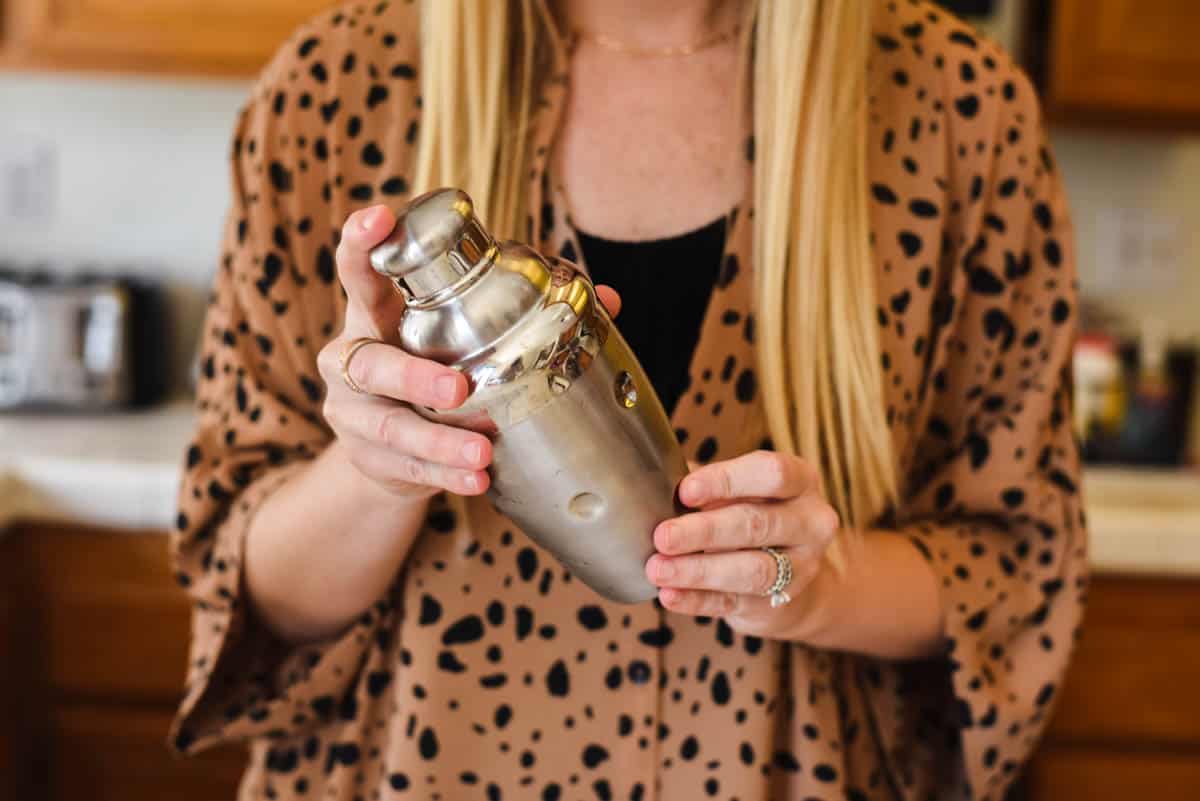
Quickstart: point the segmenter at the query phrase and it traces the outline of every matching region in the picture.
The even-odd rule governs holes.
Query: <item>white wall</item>
[[[248,83],[0,73],[0,163],[7,148],[23,148],[30,142],[52,142],[56,152],[56,185],[52,194],[53,216],[32,222],[0,215],[0,261],[46,261],[69,273],[84,263],[99,263],[125,272],[161,276],[169,282],[177,326],[176,350],[181,366],[190,360],[207,289],[217,261],[228,190],[226,155],[237,112],[249,87]]]

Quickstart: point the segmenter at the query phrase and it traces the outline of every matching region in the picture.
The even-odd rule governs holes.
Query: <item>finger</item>
[[[389,236],[396,223],[395,215],[386,206],[378,205],[353,213],[347,220],[343,227],[336,254],[338,276],[347,294],[347,327],[355,325],[354,335],[371,336],[391,341],[404,307],[403,298],[387,278],[376,273],[370,264],[369,255],[371,250]]]
[[[620,312],[622,305],[621,297],[617,291],[608,285],[596,285],[596,291],[597,295],[603,305],[611,318],[616,318]]]
[[[366,393],[442,410],[458,408],[465,400],[469,391],[467,380],[460,372],[430,360],[417,358],[390,344],[380,342],[365,344],[355,352],[346,368],[352,381]],[[327,376],[326,381],[341,380],[341,363],[336,366],[326,365],[325,370],[336,370],[335,375]]]
[[[770,604],[762,605],[758,599],[742,594],[673,588],[661,588],[658,597],[663,606],[670,611],[682,614],[720,618],[747,613],[748,608],[759,607],[768,609]]]
[[[396,494],[405,495],[422,494],[424,488],[449,491],[461,495],[478,495],[486,492],[491,478],[485,470],[464,470],[426,461],[382,447],[366,446],[352,449],[351,459],[357,468]]]
[[[803,496],[786,503],[737,503],[683,515],[660,523],[654,531],[653,539],[656,549],[662,554],[673,555],[705,551],[759,548],[766,546],[801,546],[822,552],[832,540],[838,527],[838,519],[835,511],[817,496]]]
[[[421,417],[409,408],[379,399],[371,399],[364,402],[346,404],[330,411],[333,418],[330,422],[341,437],[353,437],[381,448],[415,457],[424,461],[464,470],[483,470],[492,462],[492,443],[483,435],[460,428],[432,422]]]
[[[765,551],[754,549],[714,553],[677,556],[654,555],[646,562],[645,573],[656,586],[758,595],[766,592],[776,582],[778,567],[774,558]]]
[[[716,501],[744,498],[790,498],[819,489],[819,478],[810,464],[794,456],[763,450],[759,450],[726,461],[711,463],[691,473],[682,480],[679,487],[680,501],[690,507],[697,508]]]

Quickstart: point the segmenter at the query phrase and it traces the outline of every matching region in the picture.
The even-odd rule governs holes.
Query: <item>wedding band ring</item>
[[[369,344],[380,342],[381,340],[369,337],[360,337],[349,342],[343,349],[339,358],[341,369],[341,375],[344,382],[351,390],[359,394],[367,394],[367,391],[357,384],[350,374],[349,369],[352,360],[361,348]]]
[[[785,589],[792,579],[793,572],[791,560],[788,556],[773,547],[767,546],[761,548],[772,556],[776,562],[777,572],[775,582],[763,595],[770,598],[770,604],[773,609],[790,602],[791,598]]]

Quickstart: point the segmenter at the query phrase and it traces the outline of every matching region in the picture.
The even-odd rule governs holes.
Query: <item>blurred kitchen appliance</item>
[[[20,272],[0,268],[0,411],[35,408],[87,411],[145,406],[163,398],[167,386],[169,333],[164,292],[154,284],[133,278],[86,274],[67,277],[41,272]]]

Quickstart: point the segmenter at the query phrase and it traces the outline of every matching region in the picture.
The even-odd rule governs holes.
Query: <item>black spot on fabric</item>
[[[332,696],[324,695],[313,700],[309,703],[315,714],[322,718],[327,718],[331,717],[334,711],[336,702]]]
[[[630,681],[635,684],[644,684],[650,680],[652,672],[649,664],[643,660],[633,660],[628,667],[628,677]]]
[[[950,42],[968,47],[972,49],[977,49],[977,42],[975,38],[964,32],[960,31],[956,31],[950,35],[949,40]]]
[[[903,251],[908,258],[913,258],[921,252],[923,246],[923,242],[920,236],[911,231],[901,231],[898,237],[899,243]]]
[[[912,214],[918,217],[925,218],[936,218],[939,214],[939,209],[933,202],[923,199],[916,199],[911,202],[909,207]]]
[[[880,48],[885,52],[890,52],[896,50],[900,47],[899,41],[889,35],[883,34],[876,35],[876,41]]]
[[[347,693],[342,699],[339,705],[338,712],[338,717],[344,721],[352,721],[357,717],[358,711],[358,704],[356,699],[352,693]]]
[[[195,467],[203,458],[202,451],[198,446],[193,444],[187,450],[186,462],[189,469]]]
[[[543,789],[542,796],[542,801],[560,801],[561,795],[561,786],[556,783],[550,783]]]
[[[361,159],[366,166],[376,167],[382,164],[384,160],[384,155],[376,143],[370,142],[363,147],[361,154]]]
[[[335,98],[329,102],[321,105],[320,112],[323,119],[326,124],[330,124],[340,109],[341,104],[339,99]]]
[[[405,142],[410,145],[415,143],[419,129],[419,124],[416,120],[412,120],[406,130],[405,138]]]
[[[313,152],[315,157],[321,161],[327,161],[329,153],[327,141],[323,138],[317,138],[313,143]]]
[[[734,253],[727,254],[718,277],[718,287],[723,288],[728,287],[736,277],[739,271],[739,265],[737,257]]]
[[[992,308],[985,313],[983,322],[985,334],[989,340],[994,340],[998,337],[1002,338],[1001,346],[1004,351],[1010,347],[1015,336],[1015,330],[1012,320],[1004,310],[997,308]]]
[[[665,625],[662,625],[656,628],[643,631],[639,634],[639,641],[648,646],[653,647],[664,647],[670,644],[674,637],[674,633],[671,628]]]
[[[893,313],[897,315],[902,315],[907,309],[910,304],[912,297],[911,291],[906,289],[891,298],[889,304]]]
[[[559,659],[552,666],[548,672],[545,679],[548,692],[552,695],[561,697],[567,695],[569,691],[569,675],[564,661]]]
[[[609,758],[609,752],[603,746],[596,744],[590,744],[584,748],[582,755],[582,761],[585,766],[590,769],[594,769]]]
[[[431,626],[442,618],[442,604],[434,597],[426,592],[426,594],[421,596],[421,613],[417,621],[420,626]]]
[[[1048,232],[1053,228],[1053,215],[1048,205],[1040,202],[1034,205],[1033,215],[1036,222],[1043,231]]]
[[[1043,255],[1049,265],[1055,268],[1061,267],[1062,262],[1062,252],[1061,247],[1057,240],[1053,239],[1048,239],[1045,243],[1043,249]]]
[[[353,186],[348,194],[353,200],[366,203],[371,200],[374,194],[374,190],[372,186],[364,183]]]
[[[516,637],[518,641],[522,640],[529,635],[533,625],[533,615],[532,610],[522,604],[515,609],[515,627]]]
[[[1014,195],[1019,187],[1019,181],[1015,178],[1008,178],[1000,183],[997,190],[999,195],[1006,198]]]
[[[968,83],[975,81],[976,77],[976,72],[974,67],[969,61],[963,61],[960,66],[960,75],[963,82]]]
[[[739,376],[735,388],[735,393],[739,402],[744,403],[750,403],[754,400],[757,386],[755,376],[751,369],[744,369]]]
[[[347,53],[342,62],[341,69],[344,74],[348,74],[354,71],[357,64],[357,58],[355,53]]]
[[[1048,477],[1050,481],[1059,487],[1065,492],[1073,495],[1078,491],[1075,482],[1065,473],[1055,468],[1048,473]]]
[[[959,114],[965,118],[971,119],[977,115],[980,107],[980,102],[978,96],[974,94],[969,94],[955,101],[955,107]]]
[[[408,789],[410,785],[410,781],[404,773],[392,773],[388,778],[388,783],[392,790],[401,791]]]
[[[711,461],[716,455],[718,448],[716,439],[710,436],[704,439],[701,443],[696,453],[696,458],[699,463],[705,464]]]
[[[488,622],[494,626],[499,626],[503,624],[505,616],[505,607],[500,601],[492,601],[488,606],[486,611]]]
[[[711,686],[711,694],[713,702],[719,705],[724,705],[729,702],[731,695],[731,691],[727,674],[723,671],[719,671],[714,677]]]
[[[955,494],[953,484],[945,483],[937,488],[934,499],[936,507],[940,510],[944,510],[948,508],[953,501]]]
[[[607,624],[607,616],[601,607],[597,606],[584,606],[579,609],[578,614],[578,619],[581,625],[588,630],[593,631],[604,628]]]
[[[367,691],[369,696],[374,698],[380,696],[390,684],[393,674],[389,671],[371,671],[367,677]]]
[[[324,245],[318,249],[317,257],[316,272],[319,279],[326,284],[332,284],[336,277],[336,265],[333,253],[328,246]]]
[[[442,637],[442,641],[444,645],[464,644],[478,641],[483,636],[484,628],[482,619],[477,615],[472,614],[464,617],[457,621],[445,630]]]
[[[983,466],[988,460],[990,453],[990,445],[988,439],[977,433],[972,432],[966,439],[966,446],[971,467],[976,470]]]
[[[988,613],[986,609],[981,609],[973,614],[965,620],[965,625],[972,631],[979,631],[986,624],[988,617]]]
[[[466,666],[456,655],[453,651],[446,650],[439,653],[437,663],[440,670],[450,673],[462,673],[466,671]]]
[[[512,710],[511,706],[505,703],[498,706],[494,714],[494,722],[497,728],[505,728],[512,718]]]
[[[449,533],[454,530],[457,525],[457,520],[453,511],[448,508],[441,508],[430,512],[427,518],[427,522],[432,529],[439,533]]]
[[[389,94],[387,87],[382,85],[376,84],[371,87],[368,93],[366,104],[368,109],[372,110],[387,101]]]
[[[281,115],[285,112],[287,98],[286,93],[280,91],[275,94],[273,101],[273,110],[276,115]]]
[[[681,743],[680,750],[680,757],[685,760],[693,760],[699,752],[699,743],[695,736],[690,735]]]
[[[392,77],[404,79],[411,79],[415,78],[416,73],[414,68],[409,64],[401,63],[396,65],[391,69],[390,74]]]
[[[787,773],[800,773],[801,767],[795,756],[790,751],[776,751],[773,757],[772,761],[775,767]]]
[[[1028,251],[1024,252],[1020,258],[1011,251],[1006,251],[1005,256],[1005,277],[1010,281],[1022,279],[1030,273],[1031,269],[1031,256]]]
[[[1045,706],[1052,699],[1056,689],[1054,683],[1048,683],[1041,688],[1035,700],[1036,705],[1039,707]]]
[[[618,667],[614,666],[605,674],[605,684],[609,689],[614,690],[619,688],[623,680],[623,671]]]
[[[325,766],[325,773],[331,773],[337,765],[352,766],[359,762],[361,754],[358,744],[350,742],[345,743],[337,743],[330,746]]]
[[[311,402],[316,403],[322,399],[323,391],[321,385],[314,381],[310,378],[302,375],[299,379],[302,389]]]
[[[306,59],[320,43],[320,39],[316,37],[309,37],[302,42],[298,49],[298,54],[301,59]]]
[[[813,768],[813,775],[819,781],[826,783],[831,783],[837,780],[838,774],[835,768],[828,764],[820,763]]]
[[[228,489],[215,480],[209,482],[207,490],[210,498],[220,503],[228,501],[232,499],[232,495]]]
[[[1059,299],[1053,304],[1051,312],[1051,317],[1054,323],[1061,324],[1065,322],[1069,319],[1071,312],[1071,307],[1065,300]]]
[[[292,173],[283,164],[278,161],[272,161],[268,168],[269,178],[273,187],[277,192],[284,193],[292,192],[294,185]]]
[[[381,193],[386,196],[391,196],[402,195],[408,192],[409,188],[405,179],[398,176],[394,176],[385,181],[380,188]]]
[[[418,744],[419,752],[422,758],[426,760],[431,760],[435,759],[439,751],[439,743],[435,731],[429,727],[425,727],[422,731],[419,737]]]
[[[1016,487],[1004,490],[1001,495],[1001,499],[1006,506],[1011,509],[1019,507],[1024,503],[1025,495],[1024,491]]]
[[[522,579],[526,581],[532,580],[537,573],[538,565],[538,560],[537,555],[532,547],[525,547],[519,551],[516,558],[519,574]]]
[[[972,291],[986,295],[995,295],[1002,294],[1006,287],[1005,283],[992,271],[988,267],[981,266],[973,268],[970,272],[969,285]]]
[[[886,205],[894,205],[898,202],[898,198],[894,191],[886,185],[877,183],[871,186],[872,194],[877,201]]]

